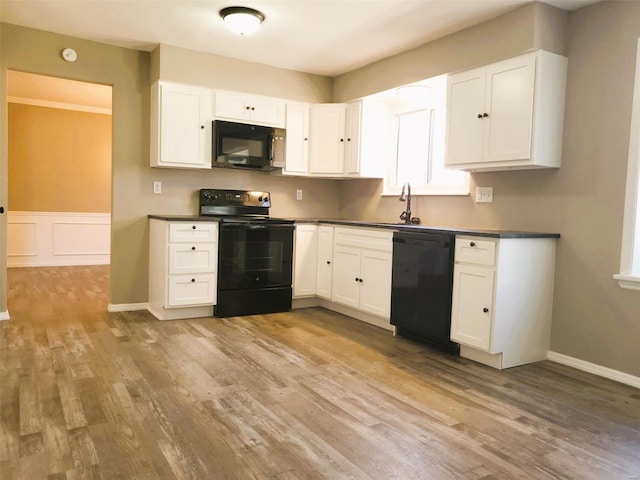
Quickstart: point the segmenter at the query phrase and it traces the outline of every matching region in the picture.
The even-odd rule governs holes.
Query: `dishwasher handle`
[[[422,245],[426,246],[429,245],[434,246],[438,246],[444,248],[449,248],[450,242],[446,240],[440,240],[424,238],[425,239],[407,238],[401,238],[393,237],[393,243],[409,245]]]

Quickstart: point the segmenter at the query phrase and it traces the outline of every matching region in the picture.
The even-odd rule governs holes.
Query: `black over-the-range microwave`
[[[286,130],[264,126],[216,120],[212,124],[212,167],[240,168],[258,170],[272,170],[285,167],[285,150]]]

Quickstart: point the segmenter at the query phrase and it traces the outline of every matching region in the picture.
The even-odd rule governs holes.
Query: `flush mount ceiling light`
[[[255,33],[265,18],[264,14],[254,9],[246,7],[239,7],[235,6],[222,9],[219,13],[227,26],[235,33],[241,35],[249,35]]]

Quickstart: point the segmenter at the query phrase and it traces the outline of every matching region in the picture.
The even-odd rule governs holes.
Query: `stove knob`
[[[258,198],[259,202],[262,202],[263,201],[263,197],[261,196]]]
[[[269,197],[264,197],[264,202],[267,203],[269,202]]]

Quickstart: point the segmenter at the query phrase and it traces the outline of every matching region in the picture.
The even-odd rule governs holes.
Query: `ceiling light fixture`
[[[219,13],[227,26],[235,33],[241,35],[250,35],[256,32],[258,28],[265,18],[265,15],[259,11],[251,8],[234,6],[222,9]]]

